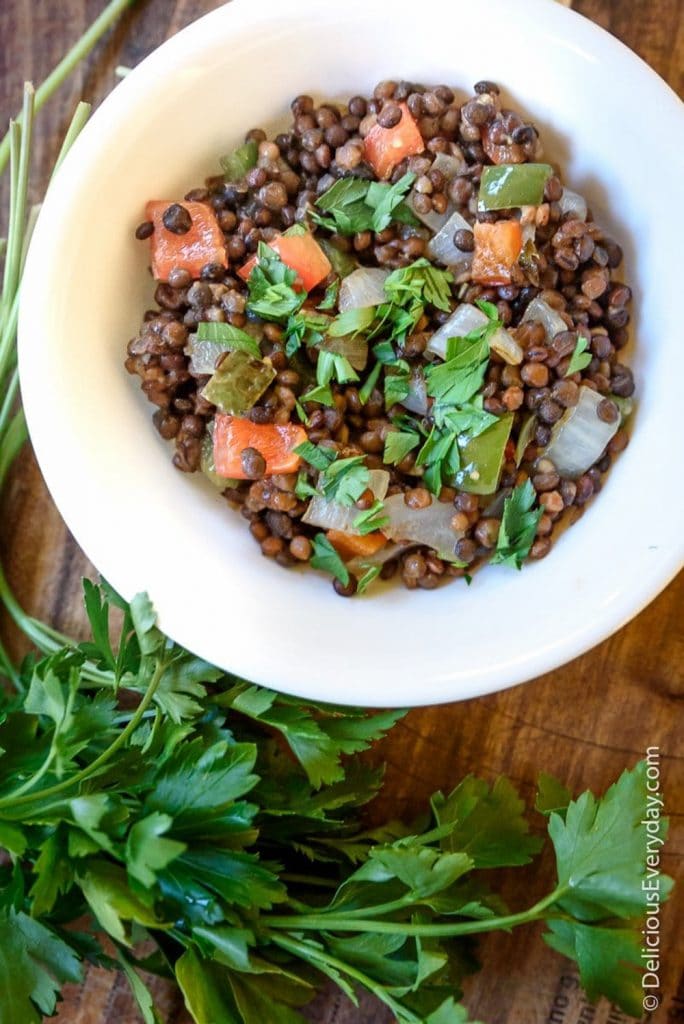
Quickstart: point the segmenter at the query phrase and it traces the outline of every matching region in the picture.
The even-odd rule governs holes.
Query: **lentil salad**
[[[270,141],[260,128],[248,132],[244,144],[222,160],[223,173],[178,201],[151,201],[136,236],[150,241],[157,308],[146,313],[139,335],[129,343],[126,365],[157,409],[152,419],[162,437],[175,442],[174,464],[183,472],[203,471],[246,520],[263,553],[285,566],[304,562],[329,573],[342,597],[364,590],[377,577],[399,575],[408,589],[431,589],[491,561],[517,566],[546,556],[561,525],[578,517],[629,438],[624,427],[634,389],[633,373],[619,359],[627,338],[631,290],[614,276],[622,261],[621,249],[594,221],[584,199],[563,185],[557,171],[545,161],[536,127],[504,105],[497,85],[480,81],[468,99],[448,87],[384,81],[369,98],[354,96],[345,107],[300,96],[292,102],[293,125]]]

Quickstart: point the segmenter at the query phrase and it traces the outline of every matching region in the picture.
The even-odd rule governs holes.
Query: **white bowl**
[[[682,425],[681,182],[684,178],[682,105],[656,74],[606,32],[548,0],[451,0],[381,0],[323,4],[314,0],[238,0],[202,18],[156,51],[125,79],[94,115],[49,191],[26,267],[20,327],[20,370],[31,437],[49,488],[70,529],[102,574],[126,597],[147,589],[158,610],[160,625],[170,636],[211,662],[257,682],[309,698],[370,706],[423,704],[471,697],[528,679],[576,657],[626,622],[660,591],[683,563]],[[632,443],[611,471],[601,495],[544,560],[517,571],[492,566],[477,574],[470,588],[459,582],[433,592],[407,592],[401,585],[346,602],[335,595],[328,580],[314,573],[285,571],[261,556],[243,521],[200,477],[180,475],[150,421],[153,410],[123,367],[126,346],[151,298],[145,251],[132,238],[146,199],[178,197],[217,169],[217,158],[239,141],[246,129],[283,118],[291,98],[301,92],[336,97],[368,92],[379,79],[398,77],[469,88],[486,77],[503,84],[511,101],[537,122],[549,155],[560,163],[565,181],[583,193],[626,251],[626,279],[634,286],[635,366],[639,402]]]

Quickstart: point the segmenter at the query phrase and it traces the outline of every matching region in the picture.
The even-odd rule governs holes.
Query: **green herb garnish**
[[[408,396],[410,388],[409,384],[410,380],[410,365],[404,360],[398,360],[385,370],[384,387],[385,406],[388,410],[394,405],[400,403]]]
[[[311,567],[324,571],[332,576],[345,586],[349,583],[349,572],[340,556],[324,533],[319,533],[313,539],[312,543],[314,552],[310,560]]]
[[[378,232],[383,230],[394,220],[400,220],[406,223],[418,224],[417,220],[404,201],[404,197],[411,187],[417,176],[408,172],[394,185],[351,178],[340,179],[316,200],[316,207],[325,213],[312,212],[312,217],[317,224],[339,234],[349,235],[368,230]]]
[[[534,509],[536,493],[529,479],[515,487],[511,495],[505,499],[502,520],[495,552],[491,559],[492,564],[508,565],[520,569],[533,544],[537,526],[543,512],[541,508]]]
[[[305,291],[296,291],[293,286],[297,280],[297,273],[285,265],[276,252],[264,243],[259,241],[257,253],[258,261],[252,270],[247,283],[249,294],[247,306],[248,310],[266,320],[285,323],[289,317],[300,309],[306,298]]]
[[[256,166],[258,157],[258,145],[256,141],[250,140],[235,149],[229,154],[220,158],[220,165],[228,182],[237,182],[244,178],[248,171]]]
[[[360,567],[364,570],[361,576],[357,578],[357,586],[356,593],[359,595],[364,593],[372,582],[377,579],[381,572],[381,566],[377,565],[368,565],[364,563]]]
[[[583,370],[589,365],[593,357],[591,352],[587,351],[589,347],[589,341],[584,335],[579,334],[565,374],[566,377]]]
[[[232,351],[240,350],[245,352],[257,359],[261,359],[261,352],[258,342],[250,335],[244,331],[228,323],[214,322],[200,322],[197,326],[197,340],[217,343],[222,345],[225,350]]]
[[[362,536],[372,532],[379,530],[389,522],[389,518],[385,512],[384,504],[381,500],[376,499],[369,509],[362,511],[353,521],[353,526]]]
[[[370,398],[372,393],[378,382],[382,369],[382,363],[376,362],[366,379],[363,385],[359,390],[359,399],[362,405],[366,404]]]
[[[432,305],[436,308],[446,312],[450,311],[451,288],[454,278],[450,272],[436,267],[423,257],[407,267],[394,270],[385,281],[385,292],[389,300],[399,306],[405,306],[414,302]]]
[[[387,464],[397,464],[401,462],[409,452],[413,450],[420,444],[421,436],[418,432],[396,430],[388,432],[386,436],[383,457],[383,462]]]

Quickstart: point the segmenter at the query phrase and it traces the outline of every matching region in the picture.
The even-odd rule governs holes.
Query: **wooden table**
[[[374,814],[411,815],[435,789],[449,787],[471,770],[491,779],[501,772],[510,776],[530,799],[539,770],[553,771],[574,787],[602,789],[651,745],[661,748],[663,786],[671,819],[671,839],[663,860],[666,871],[680,878],[680,888],[664,914],[662,943],[665,951],[662,1006],[650,1019],[658,1024],[684,1022],[684,944],[678,922],[684,914],[684,753],[681,742],[684,689],[684,577],[680,577],[641,615],[602,645],[560,670],[504,693],[455,705],[413,711],[373,756],[388,762],[387,783]],[[31,452],[27,447],[9,480],[0,509],[0,554],[24,607],[69,633],[83,632],[79,578],[93,571],[70,536],[47,493]],[[578,989],[575,971],[542,943],[539,929],[533,928],[507,935],[492,936],[480,944],[483,971],[467,986],[467,1001],[473,1017],[494,1024],[619,1024],[627,1018],[604,1003],[592,1014]],[[97,49],[41,117],[37,146],[37,186],[55,157],[69,113],[79,97],[97,101],[114,85],[117,64],[134,65],[166,37],[215,5],[211,0],[149,0],[139,3]],[[3,124],[16,107],[22,79],[40,80],[102,7],[102,0],[2,0],[0,11],[0,113]],[[650,63],[680,94],[684,93],[684,5],[678,0],[578,0],[573,6],[616,34]],[[58,1020],[64,1024],[133,1024],[139,1020],[121,979],[92,969],[82,990],[70,989]],[[387,1013],[369,1000],[357,1011],[328,991],[313,1006],[311,1018],[320,1024],[387,1022]],[[185,1020],[179,998],[160,985],[155,986],[170,1022]],[[22,651],[22,640],[3,622],[3,634],[14,653]],[[533,893],[509,891],[512,902],[527,906]],[[648,159],[648,125],[644,125],[644,159]]]

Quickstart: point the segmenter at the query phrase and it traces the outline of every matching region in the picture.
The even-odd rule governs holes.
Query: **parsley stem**
[[[372,932],[424,937],[454,937],[491,931],[506,930],[544,918],[546,910],[561,898],[565,890],[559,887],[546,897],[527,910],[505,916],[488,918],[483,920],[463,921],[450,924],[415,924],[396,921],[356,919],[347,914],[340,916],[321,914],[301,916],[292,915],[267,917],[268,927],[280,929],[350,932]]]
[[[29,175],[34,108],[34,88],[29,82],[24,85],[24,96],[21,125],[15,122],[10,125],[9,139],[10,151],[15,151],[11,164],[10,211],[2,295],[3,307],[8,308],[16,294],[20,274],[27,206],[28,180]]]
[[[27,438],[26,425],[23,410],[20,409],[13,417],[4,432],[0,432],[0,489],[11,465]]]
[[[134,0],[111,0],[99,16],[55,67],[36,91],[34,109],[39,111],[75,69],[80,62],[93,48],[102,36],[119,18],[124,11],[136,1]],[[0,142],[0,174],[4,171],[10,157],[9,132]],[[22,120],[20,115],[18,122]]]
[[[358,969],[330,954],[322,948],[312,946],[304,941],[298,940],[291,936],[286,937],[276,934],[270,934],[269,937],[273,944],[312,964],[330,977],[333,972],[345,975],[357,982],[373,994],[393,1011],[398,1020],[410,1024],[420,1024],[421,1020],[406,1007],[396,1002],[382,985]]]
[[[128,725],[119,733],[117,737],[93,762],[71,777],[49,787],[21,796],[14,794],[0,799],[0,810],[5,810],[17,804],[22,805],[53,797],[67,791],[98,772],[128,740],[142,720],[153,699],[167,666],[166,660],[161,659],[157,663],[142,699]]]

